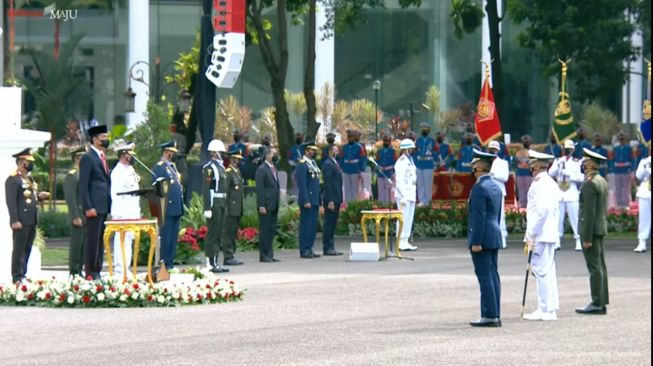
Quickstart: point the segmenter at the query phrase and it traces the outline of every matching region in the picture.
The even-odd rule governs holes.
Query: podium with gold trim
[[[139,220],[114,220],[105,222],[105,228],[103,240],[109,268],[109,275],[113,277],[113,261],[110,242],[111,234],[119,235],[121,252],[123,267],[123,281],[127,281],[127,263],[125,251],[125,234],[128,232],[134,232],[134,244],[132,269],[133,279],[136,280],[137,276],[137,267],[140,243],[141,232],[145,232],[150,237],[150,246],[148,255],[147,274],[147,280],[150,284],[154,284],[151,275],[154,256],[155,251],[158,246],[158,225],[157,220],[150,220],[143,219]]]

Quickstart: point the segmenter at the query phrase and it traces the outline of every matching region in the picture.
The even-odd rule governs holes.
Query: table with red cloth
[[[432,200],[436,201],[441,200],[459,200],[464,201],[468,200],[472,187],[476,181],[471,173],[443,172],[435,172],[433,179],[433,191]],[[516,196],[515,193],[515,177],[514,173],[510,173],[508,182],[506,184],[506,196],[505,201],[506,205],[514,204]]]

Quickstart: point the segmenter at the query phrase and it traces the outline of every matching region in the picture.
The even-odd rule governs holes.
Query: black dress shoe
[[[314,253],[310,253],[312,254],[313,258],[317,258],[321,257],[321,255],[313,252]]]
[[[282,261],[276,258],[272,258],[272,261],[275,262],[279,262]]]
[[[580,308],[575,309],[575,312],[579,314],[586,314],[603,315],[607,314],[607,308],[604,306],[596,306],[592,304],[588,304],[587,306]]]
[[[260,260],[258,261],[268,263],[274,262],[274,260],[270,258],[260,258]]]
[[[228,258],[230,259],[225,259],[223,264],[226,265],[242,265],[243,263],[243,262],[238,260],[234,258]]]
[[[472,326],[477,327],[501,327],[502,325],[501,320],[497,318],[479,318],[481,319],[475,321],[471,321],[469,324]]]
[[[213,266],[210,270],[210,272],[215,273],[222,273],[229,272],[229,269],[224,268],[220,266]]]
[[[333,250],[329,250],[323,251],[323,255],[326,256],[338,256],[343,255],[343,253],[332,249]]]
[[[303,253],[305,254],[300,254],[300,258],[306,259],[310,259],[314,258],[314,254],[312,253]]]

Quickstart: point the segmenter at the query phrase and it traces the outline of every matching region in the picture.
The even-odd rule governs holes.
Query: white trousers
[[[578,233],[578,225],[579,205],[579,201],[572,201],[568,202],[560,202],[559,235],[561,239],[564,234],[564,226],[565,212],[569,218],[570,224],[574,235],[574,239],[578,239],[581,237]]]
[[[123,267],[123,261],[121,248],[120,243],[120,237],[119,233],[114,233],[114,239],[112,252],[112,256],[114,267],[114,276],[122,277],[124,268]],[[125,251],[125,256],[127,263],[126,270],[129,271],[131,267],[132,257],[132,244],[134,237],[134,233],[130,231],[125,233],[124,245]]]
[[[414,216],[415,210],[416,202],[412,201],[408,201],[406,205],[404,206],[402,211],[403,223],[403,227],[401,232],[400,239],[399,248],[402,249],[408,247],[409,242],[408,241],[411,234]],[[397,205],[398,209],[401,209],[401,205],[398,201]],[[399,229],[399,223],[397,223],[397,232]]]
[[[502,237],[503,242],[505,243],[506,242],[507,234],[508,236],[505,218],[505,196],[502,196],[501,208],[500,225],[500,229]]]
[[[559,300],[555,260],[555,251],[556,243],[546,243],[538,242],[534,244],[531,265],[532,272],[536,279],[536,283],[538,302],[538,307],[540,311],[545,312],[557,311],[559,308]]]
[[[638,228],[638,240],[645,240],[650,237],[651,227],[651,199],[638,198],[639,207]]]

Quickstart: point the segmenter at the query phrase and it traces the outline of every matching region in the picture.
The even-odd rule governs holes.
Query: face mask
[[[390,146],[390,142],[384,142],[383,145],[385,148],[389,147]]]
[[[328,138],[327,141],[329,144],[333,144],[335,141],[336,140],[332,138]]]
[[[171,162],[175,162],[177,158],[176,154],[171,154],[170,156],[170,160]]]
[[[556,138],[554,138],[550,140],[550,143],[554,145],[558,142],[554,139]]]
[[[569,156],[572,155],[573,151],[572,149],[565,149],[565,155]]]
[[[530,147],[530,143],[526,142],[527,143],[523,143],[524,148],[528,149]]]
[[[239,142],[241,138],[239,137],[241,136],[234,136],[234,142]]]
[[[302,139],[300,138],[298,138],[295,140],[296,144],[301,144],[302,143]]]
[[[427,131],[423,131],[422,130],[421,135],[424,137],[428,136],[429,132]]]
[[[101,140],[101,146],[106,149],[107,148],[109,147],[109,143],[110,144],[108,139],[104,139],[106,140]]]
[[[272,161],[275,165],[276,164],[279,162],[280,158],[278,154],[275,154],[274,156],[273,154]]]
[[[130,165],[134,165],[135,163],[135,161],[131,156],[128,160],[128,164]]]
[[[34,164],[32,162],[28,162],[26,166],[25,167],[26,171],[29,172],[33,171],[34,167]]]
[[[471,139],[467,139],[466,142],[467,145],[471,145],[473,140]]]
[[[443,142],[443,138],[441,137],[439,137],[435,140],[439,143],[442,143]]]

